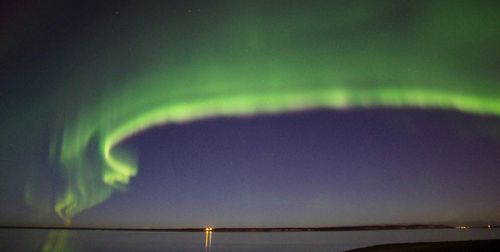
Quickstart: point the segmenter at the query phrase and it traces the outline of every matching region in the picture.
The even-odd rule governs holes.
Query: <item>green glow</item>
[[[485,5],[472,1],[458,8],[456,2],[410,3],[413,9],[407,13],[395,7],[393,2],[338,3],[332,1],[308,3],[291,2],[286,5],[262,2],[258,4],[230,1],[220,5],[202,6],[200,12],[180,13],[166,19],[136,19],[102,25],[103,32],[96,32],[101,42],[84,42],[70,58],[85,59],[88,52],[98,55],[96,59],[81,62],[75,72],[63,75],[56,101],[61,109],[55,112],[54,128],[56,133],[52,141],[51,155],[66,183],[55,204],[55,210],[67,224],[76,213],[106,200],[114,191],[123,189],[138,172],[135,156],[119,147],[122,141],[149,128],[170,123],[181,123],[217,116],[248,116],[319,108],[340,109],[383,107],[400,108],[410,107],[455,110],[471,114],[500,116],[500,76],[495,65],[500,55],[499,4]],[[105,32],[121,26],[130,27],[130,34],[110,36]],[[162,12],[150,9],[147,15],[164,17]]]
[[[69,240],[70,235],[69,231],[65,230],[59,230],[57,231],[49,231],[47,235],[47,237],[43,246],[41,249],[41,252],[75,252],[79,251],[70,244],[68,240]]]

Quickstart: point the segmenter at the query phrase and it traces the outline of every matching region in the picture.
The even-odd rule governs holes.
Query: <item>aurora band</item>
[[[320,108],[329,109],[370,108],[374,107],[438,109],[455,110],[470,114],[500,116],[500,100],[499,75],[493,66],[499,56],[500,39],[498,6],[486,7],[471,1],[467,7],[454,12],[454,2],[444,2],[434,5],[414,3],[421,10],[414,20],[425,19],[425,22],[403,22],[404,27],[394,27],[381,20],[400,14],[388,12],[375,1],[363,7],[354,4],[338,7],[331,0],[312,6],[291,5],[283,8],[275,3],[261,3],[259,8],[250,7],[241,2],[226,3],[228,11],[217,17],[202,13],[196,15],[171,17],[170,23],[159,19],[143,20],[140,27],[149,27],[145,30],[131,28],[131,34],[112,37],[102,32],[100,41],[83,43],[71,58],[80,64],[76,71],[65,74],[55,99],[61,109],[56,114],[50,155],[65,181],[65,186],[56,199],[54,209],[67,224],[76,213],[106,200],[114,191],[123,189],[138,172],[136,156],[119,146],[123,141],[152,127],[173,123],[180,123],[220,116],[250,116]],[[111,30],[118,23],[103,24],[103,31]],[[92,51],[97,57],[90,60],[85,55]]]

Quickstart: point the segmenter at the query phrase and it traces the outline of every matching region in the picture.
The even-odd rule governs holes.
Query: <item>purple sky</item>
[[[484,223],[500,220],[499,184],[500,138],[489,135],[483,126],[499,122],[496,118],[471,116],[454,112],[413,110],[370,110],[344,111],[309,111],[282,115],[241,118],[221,118],[161,127],[148,131],[128,140],[125,144],[139,153],[139,173],[125,193],[118,193],[104,203],[82,213],[75,218],[74,224],[153,227],[195,227],[207,225],[230,227],[313,226],[354,225],[400,223]]]

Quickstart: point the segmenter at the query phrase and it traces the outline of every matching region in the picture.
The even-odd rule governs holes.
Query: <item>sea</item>
[[[478,228],[476,229],[436,229],[402,230],[350,231],[293,232],[181,232],[129,231],[77,230],[8,229],[0,229],[0,251],[82,252],[139,251],[168,251],[191,252],[260,251],[270,252],[309,251],[315,252],[332,251],[344,251],[357,248],[381,244],[419,242],[500,239],[500,228]]]

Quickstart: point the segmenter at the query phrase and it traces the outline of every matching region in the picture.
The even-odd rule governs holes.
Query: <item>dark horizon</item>
[[[400,229],[411,229],[434,228],[499,228],[500,224],[495,224],[495,222],[471,222],[441,223],[437,222],[435,223],[390,223],[366,225],[330,225],[308,226],[287,226],[265,227],[252,226],[244,227],[217,227],[213,226],[193,227],[134,227],[100,226],[90,226],[80,225],[76,226],[72,225],[56,225],[52,226],[40,225],[0,225],[0,228],[7,229],[45,229],[92,230],[123,230],[138,231],[142,230],[161,231],[202,231],[210,227],[213,231],[230,230],[263,230],[286,229],[299,229],[304,230],[308,229],[329,231],[342,230],[371,230]]]
[[[387,225],[372,225],[350,226],[333,226],[311,227],[230,227],[197,227],[175,228],[150,228],[144,227],[140,228],[130,227],[95,227],[73,226],[0,226],[1,229],[43,229],[66,230],[98,230],[121,231],[163,231],[168,232],[172,231],[185,232],[214,231],[215,232],[285,232],[308,231],[352,231],[373,230],[377,230],[426,229],[445,229],[460,228],[452,226],[433,224],[391,224]],[[465,228],[496,228],[500,226],[468,226]]]

